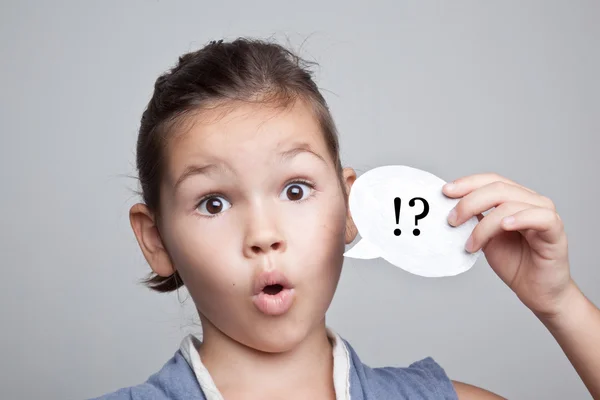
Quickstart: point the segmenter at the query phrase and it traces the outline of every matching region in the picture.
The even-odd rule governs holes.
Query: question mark
[[[418,225],[418,220],[424,218],[428,215],[429,211],[429,205],[427,201],[423,198],[419,197],[415,197],[409,201],[409,205],[412,207],[416,205],[415,200],[420,200],[423,202],[424,208],[423,212],[420,214],[415,216],[415,225]],[[419,236],[420,234],[420,230],[416,228],[412,231],[415,236]]]

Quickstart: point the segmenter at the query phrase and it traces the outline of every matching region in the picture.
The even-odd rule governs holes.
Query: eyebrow
[[[279,154],[281,162],[286,161],[294,157],[299,154],[306,152],[315,156],[319,159],[324,163],[327,164],[326,160],[319,154],[312,150],[312,149],[308,143],[300,143],[295,145],[292,149],[284,151]]]
[[[190,165],[186,167],[184,171],[177,180],[174,185],[175,192],[182,182],[191,176],[198,175],[208,175],[216,170],[223,169],[221,164],[209,164],[201,166],[195,165]],[[292,148],[279,153],[279,162],[285,162],[302,153],[306,153],[311,154],[316,157],[324,163],[327,164],[326,160],[320,155],[314,151],[312,149],[308,143],[299,143]]]

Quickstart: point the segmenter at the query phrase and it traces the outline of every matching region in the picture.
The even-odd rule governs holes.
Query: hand
[[[443,192],[447,197],[461,198],[455,207],[456,219],[449,215],[448,222],[456,227],[476,215],[479,220],[465,246],[467,251],[474,252],[481,248],[489,264],[494,271],[516,294],[521,301],[538,316],[551,318],[559,314],[571,288],[575,286],[570,275],[567,238],[562,221],[550,199],[497,174],[475,174],[454,181],[454,189],[445,184]],[[485,218],[481,213],[494,208]]]

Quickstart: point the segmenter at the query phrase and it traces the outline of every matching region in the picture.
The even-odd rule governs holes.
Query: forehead
[[[218,108],[203,111],[190,117],[186,124],[187,128],[178,133],[169,141],[167,160],[169,175],[171,180],[176,178],[190,162],[204,162],[223,161],[235,169],[245,169],[249,163],[260,161],[268,162],[280,152],[297,143],[304,143],[327,160],[329,160],[326,144],[317,118],[311,107],[304,102],[298,101],[286,109],[259,104],[239,103],[224,109]]]

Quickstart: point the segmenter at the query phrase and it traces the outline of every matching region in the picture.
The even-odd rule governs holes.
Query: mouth
[[[268,285],[263,288],[262,292],[268,295],[275,295],[282,291],[285,288],[280,284],[275,284],[273,285]]]
[[[295,297],[295,292],[294,288],[283,274],[278,271],[264,272],[257,277],[254,288],[253,302],[259,311],[266,315],[275,316],[285,314],[291,307]]]
[[[292,289],[292,286],[283,273],[277,270],[271,271],[266,271],[257,276],[254,283],[254,295],[257,295],[261,293],[264,293],[268,295],[276,295],[287,289]]]

